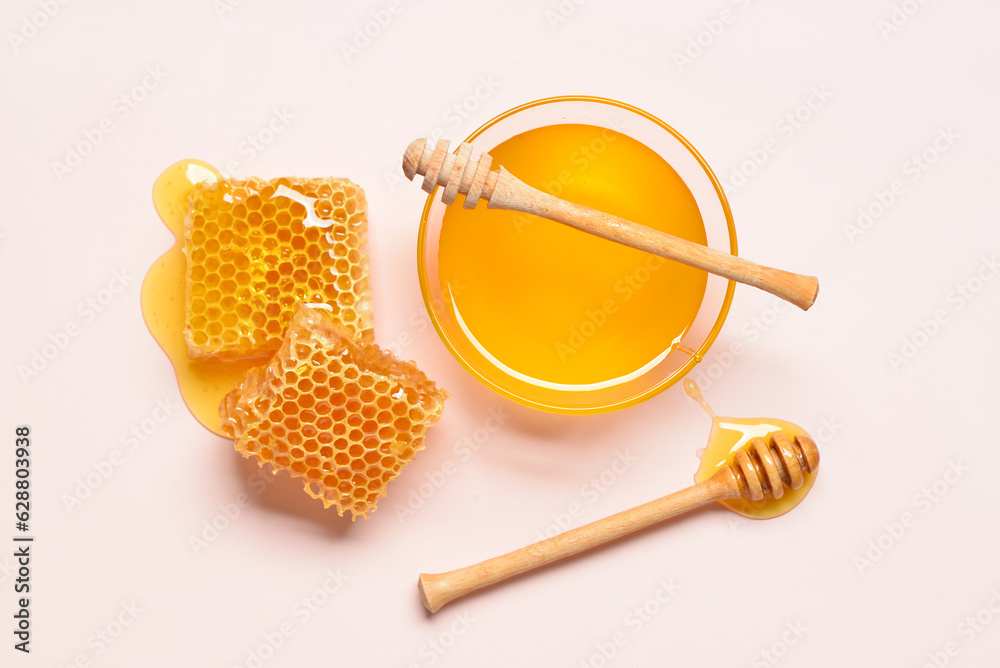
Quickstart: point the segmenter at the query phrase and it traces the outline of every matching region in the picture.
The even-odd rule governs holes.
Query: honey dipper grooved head
[[[439,186],[444,186],[442,202],[447,205],[452,204],[458,194],[466,195],[464,208],[474,208],[480,199],[489,201],[492,196],[499,174],[491,171],[492,159],[488,153],[482,153],[476,161],[471,160],[472,144],[462,143],[454,154],[449,152],[449,141],[442,139],[432,145],[425,139],[419,139],[410,143],[404,153],[402,165],[404,173],[411,181],[417,176],[424,176],[422,187],[426,192],[431,193]]]
[[[420,160],[427,142],[427,139],[418,139],[411,142],[404,153],[402,164],[404,173],[408,179],[412,180],[416,174]]]
[[[736,452],[735,461],[732,467],[744,496],[753,501],[758,501],[767,496],[777,499],[782,497],[786,486],[793,490],[802,487],[805,472],[814,473],[819,467],[819,454],[816,445],[808,436],[796,436],[793,443],[781,433],[772,435],[769,445],[759,438],[755,438],[746,446]]]

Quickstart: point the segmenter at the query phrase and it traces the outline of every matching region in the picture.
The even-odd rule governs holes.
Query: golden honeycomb
[[[306,493],[328,506],[336,505],[339,516],[350,510],[353,520],[360,516],[367,518],[391,481],[423,446],[426,431],[440,419],[447,395],[410,362],[404,362],[373,344],[358,343],[326,310],[302,305],[296,310],[280,349],[268,365],[249,370],[241,384],[219,405],[224,432],[235,439],[236,449],[246,457],[254,457],[260,466],[271,464],[274,472],[285,470],[304,481]]]
[[[350,334],[365,342],[373,341],[373,319],[367,255],[367,206],[363,190],[349,180],[284,178],[268,181],[252,178],[245,180],[225,180],[197,187],[192,192],[185,224],[184,252],[187,259],[185,338],[191,358],[217,357],[225,360],[274,354],[281,344],[283,335],[298,301],[325,304]]]

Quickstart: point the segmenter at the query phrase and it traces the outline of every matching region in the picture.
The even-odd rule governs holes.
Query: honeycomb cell
[[[196,359],[217,358],[225,360],[272,355],[278,349],[298,300],[308,298],[329,308],[352,336],[367,344],[374,340],[371,296],[367,252],[352,257],[348,248],[367,248],[367,206],[363,190],[346,180],[286,178],[268,181],[252,178],[245,180],[226,180],[200,186],[192,190],[185,225],[184,253],[187,260],[185,338],[190,356]],[[336,201],[352,203],[361,214],[360,224],[348,224],[331,217]],[[315,199],[312,211],[276,191],[281,184],[299,195]],[[198,313],[210,316],[207,323],[192,319]],[[330,269],[334,267],[347,267],[340,275]]]
[[[424,445],[425,434],[440,418],[447,395],[410,362],[404,362],[373,344],[361,343],[326,310],[301,304],[294,313],[279,351],[267,365],[251,369],[220,405],[223,432],[235,439],[235,448],[245,456],[301,479],[307,494],[321,500],[326,508],[335,505],[340,516],[349,511],[353,519],[369,516],[385,493],[387,485]],[[346,406],[321,415],[316,409],[314,396],[301,389],[311,387],[329,390],[329,406]],[[391,427],[381,427],[373,417],[381,411],[384,421],[396,415]],[[418,421],[406,418],[417,411],[423,418]]]

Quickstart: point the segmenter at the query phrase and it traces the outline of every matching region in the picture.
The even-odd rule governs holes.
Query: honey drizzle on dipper
[[[807,433],[804,429],[787,421],[769,418],[738,418],[717,416],[704,398],[698,385],[687,378],[684,382],[685,392],[700,405],[712,419],[712,427],[707,444],[700,454],[701,464],[694,477],[695,482],[702,482],[709,479],[719,470],[727,466],[736,466],[736,453],[743,449],[755,439],[761,439],[766,445],[776,436],[792,443],[796,437]],[[753,519],[769,519],[785,514],[799,503],[811,489],[816,473],[803,468],[803,482],[798,488],[785,487],[781,496],[772,498],[766,495],[762,499],[752,500],[744,496],[718,501],[737,514]]]

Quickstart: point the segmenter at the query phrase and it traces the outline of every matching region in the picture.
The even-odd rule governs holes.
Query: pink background
[[[0,480],[3,544],[12,545],[14,425],[33,429],[33,653],[23,657],[5,630],[2,665],[298,666],[717,665],[992,665],[1000,649],[999,451],[995,439],[1000,234],[992,201],[999,145],[995,3],[792,2],[638,3],[284,2],[204,0],[132,3],[18,0],[5,3],[0,68],[4,94],[0,283],[3,287]],[[457,568],[526,544],[559,524],[579,525],[689,485],[711,423],[678,386],[635,408],[596,417],[556,417],[512,405],[477,383],[451,358],[428,323],[416,281],[415,238],[424,193],[401,179],[399,155],[411,139],[440,132],[457,140],[505,109],[540,97],[580,93],[616,98],[655,113],[690,139],[729,187],[743,256],[819,275],[823,290],[811,312],[777,311],[773,297],[740,286],[721,336],[694,376],[719,414],[778,417],[800,424],[815,436],[824,458],[819,480],[805,503],[785,518],[755,524],[713,507],[600,551],[452,604],[430,617],[417,601],[416,574]],[[368,192],[377,340],[402,352],[453,393],[443,420],[368,523],[340,520],[284,476],[266,479],[183,409],[170,364],[144,327],[139,306],[141,277],[173,241],[150,205],[151,183],[166,166],[188,156],[261,177],[331,175],[354,178]],[[12,547],[0,549],[0,611],[9,624],[14,610]],[[66,343],[37,375],[23,380],[17,370],[53,340]],[[87,136],[101,140],[68,174],[52,165]],[[260,152],[243,143],[271,123],[276,110],[292,117]],[[371,20],[369,43],[352,53],[344,49]]]

